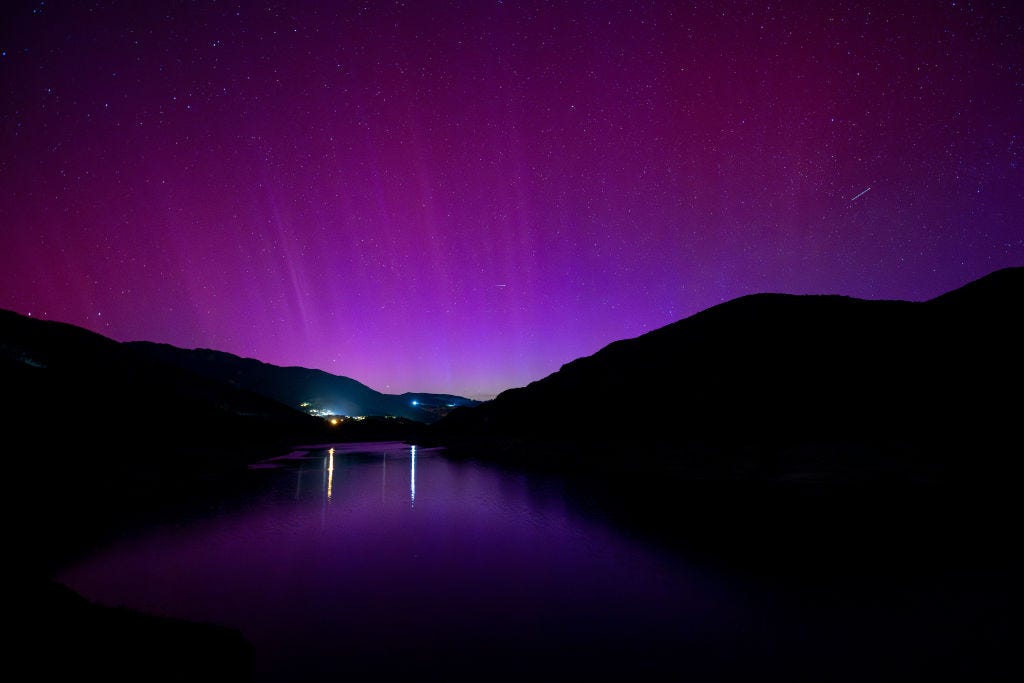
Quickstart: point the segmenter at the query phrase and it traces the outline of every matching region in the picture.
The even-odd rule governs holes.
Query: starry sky
[[[754,292],[837,293],[870,298],[926,299],[1001,267],[1024,264],[1024,4],[1017,2],[498,2],[51,2],[5,2],[0,12],[0,307],[83,326],[119,340],[148,340],[223,350],[281,365],[303,365],[349,376],[385,392],[436,391],[483,397],[530,382],[617,339],[635,336],[728,299]]]

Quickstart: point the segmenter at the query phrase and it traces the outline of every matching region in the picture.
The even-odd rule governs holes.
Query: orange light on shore
[[[339,424],[339,420],[337,418],[333,418],[330,420],[330,424],[333,426],[335,426]]]

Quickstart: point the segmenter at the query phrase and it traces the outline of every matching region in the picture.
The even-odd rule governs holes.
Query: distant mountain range
[[[168,345],[148,343],[120,343],[73,325],[41,320],[0,309],[0,370],[7,407],[8,438],[69,438],[81,443],[116,440],[120,444],[137,438],[161,446],[196,443],[264,444],[325,434],[324,414],[401,417],[425,423],[434,421],[456,406],[471,406],[477,402],[457,396],[409,393],[398,396],[381,394],[349,378],[335,376],[316,370],[278,367],[216,351],[179,349]]]
[[[322,415],[371,416],[395,416],[426,423],[435,422],[456,407],[475,406],[478,401],[454,395],[422,393],[386,394],[374,390],[348,377],[333,375],[323,371],[298,367],[281,367],[223,352],[206,349],[186,350],[169,345],[146,342],[129,342],[127,346],[150,358],[268,397],[293,408]]]
[[[58,438],[67,443],[98,443],[121,444],[135,440],[150,447],[190,441],[248,443],[317,432],[323,428],[323,421],[253,392],[186,371],[151,358],[126,345],[72,325],[35,319],[0,309],[0,372],[3,376],[8,438],[18,436],[52,440]]]
[[[1024,267],[1001,270],[928,302],[862,300],[841,296],[752,295],[733,300],[633,339],[615,342],[591,356],[572,361],[553,374],[522,388],[511,389],[475,409],[458,410],[434,426],[441,440],[451,443],[475,443],[483,453],[496,444],[516,444],[521,452],[548,442],[556,453],[585,444],[632,441],[648,455],[661,452],[669,459],[690,453],[690,463],[700,473],[699,460],[725,461],[709,455],[722,451],[733,453],[730,475],[743,467],[763,468],[767,459],[756,455],[824,444],[834,453],[863,443],[881,443],[920,454],[930,448],[945,450],[994,446],[1007,436],[1018,439],[1023,406],[1020,391],[1024,377]]]
[[[459,396],[421,393],[385,395],[348,378],[299,367],[284,368],[207,349],[188,350],[148,342],[120,343],[76,327],[0,311],[0,357],[11,422],[21,432],[102,436],[111,431],[183,442],[193,439],[265,440],[268,435],[310,433],[322,428],[323,420],[306,414],[389,415],[429,423],[452,411],[434,427],[439,440],[492,439],[558,440],[587,443],[611,439],[640,439],[671,451],[670,443],[767,448],[793,443],[885,441],[940,444],[995,438],[1013,431],[1021,410],[1018,388],[1024,372],[1024,339],[1019,321],[1024,292],[1024,268],[1004,269],[928,302],[871,301],[839,296],[752,295],[733,300],[634,339],[615,342],[591,356],[572,361],[552,375],[482,404]]]

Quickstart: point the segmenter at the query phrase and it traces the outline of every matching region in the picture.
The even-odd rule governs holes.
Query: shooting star
[[[859,198],[868,192],[873,188],[869,187],[868,188],[864,190],[855,196],[850,200],[849,200],[851,203]]]

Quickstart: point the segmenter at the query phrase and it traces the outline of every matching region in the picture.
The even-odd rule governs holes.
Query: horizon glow
[[[0,308],[72,323],[111,337],[217,349],[283,366],[300,365],[348,376],[386,393],[433,392],[484,398],[529,383],[613,341],[641,334],[737,296],[766,291],[923,300],[1002,267],[1024,264],[1024,10],[1020,3],[845,3],[841,8],[803,4],[511,2],[430,3],[144,3],[6,3],[0,11]]]

